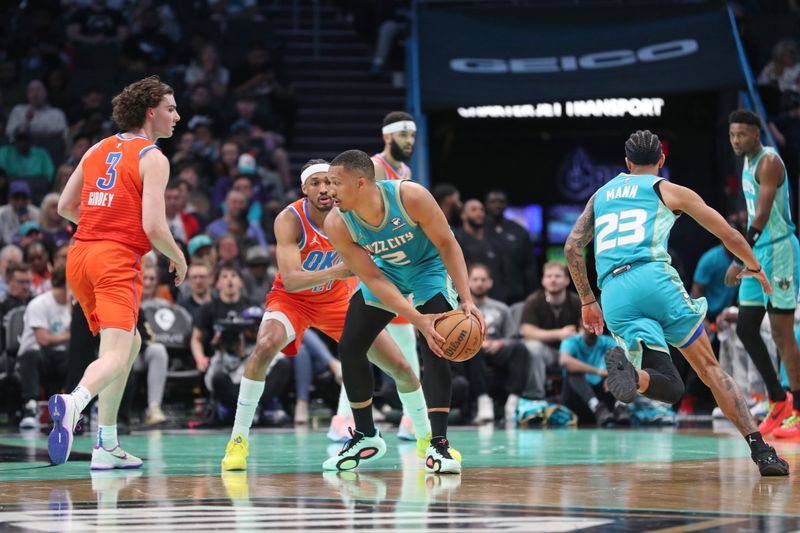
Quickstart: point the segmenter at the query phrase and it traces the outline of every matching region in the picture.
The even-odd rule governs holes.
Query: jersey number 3
[[[109,166],[106,172],[106,177],[101,177],[97,179],[96,186],[102,190],[109,190],[114,187],[117,175],[116,167],[120,160],[122,155],[122,152],[110,152],[107,157],[106,162]]]
[[[622,245],[635,244],[643,241],[645,237],[645,230],[644,225],[647,218],[647,212],[641,209],[622,210],[619,214],[615,213],[604,214],[595,220],[595,228],[597,233],[596,244],[596,253],[599,254],[605,251]]]

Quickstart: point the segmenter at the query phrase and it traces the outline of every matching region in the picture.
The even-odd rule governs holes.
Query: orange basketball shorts
[[[109,241],[75,241],[69,248],[67,258],[67,281],[73,294],[80,304],[93,335],[97,335],[102,328],[118,328],[130,331],[137,325],[142,288],[141,256],[123,244]]]
[[[290,293],[284,291],[276,290],[268,294],[266,301],[266,311],[262,320],[276,320],[284,325],[287,335],[287,344],[281,350],[284,354],[292,356],[296,355],[306,329],[312,326],[338,342],[342,334],[349,304],[349,300],[345,299],[334,302],[317,302],[312,298],[294,296]]]

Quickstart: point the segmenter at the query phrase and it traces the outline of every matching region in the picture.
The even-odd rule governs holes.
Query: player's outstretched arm
[[[564,250],[571,276],[582,303],[582,315],[584,327],[597,335],[603,334],[604,322],[601,310],[589,283],[586,264],[583,253],[584,248],[591,242],[594,237],[594,194],[587,203],[584,210],[573,227],[567,239]]]
[[[743,262],[745,268],[739,273],[739,277],[751,276],[756,277],[763,287],[766,293],[771,293],[771,287],[758,261],[755,257],[751,247],[740,233],[729,225],[727,221],[715,210],[708,206],[698,194],[690,189],[662,180],[659,185],[662,198],[666,206],[671,210],[685,212],[707,230],[719,238],[727,249]]]
[[[462,249],[455,238],[442,211],[429,191],[420,185],[409,182],[403,182],[400,191],[403,204],[408,214],[420,227],[439,252],[443,263],[447,271],[454,283],[464,310],[467,314],[475,316],[480,321],[482,334],[485,335],[485,322],[482,315],[474,303],[469,289],[467,269]]]
[[[169,160],[158,150],[149,150],[140,161],[140,175],[143,182],[142,209],[143,230],[156,250],[165,255],[170,261],[169,271],[174,271],[176,276],[175,284],[180,285],[185,278],[187,267],[186,259],[174,239],[169,229],[166,217],[164,196],[169,176]]]
[[[326,234],[339,253],[341,258],[351,271],[357,275],[383,304],[411,322],[426,338],[431,349],[439,356],[444,356],[441,347],[445,340],[435,331],[434,322],[439,315],[424,315],[418,312],[406,299],[392,282],[381,272],[367,252],[352,240],[344,223],[335,208],[326,219],[324,225]]]
[[[343,262],[323,270],[310,272],[303,269],[300,251],[298,245],[302,238],[302,230],[300,222],[295,214],[286,209],[278,215],[275,221],[274,228],[277,243],[276,248],[276,253],[278,268],[284,286],[288,292],[297,292],[321,285],[334,280],[350,278],[353,274]]]

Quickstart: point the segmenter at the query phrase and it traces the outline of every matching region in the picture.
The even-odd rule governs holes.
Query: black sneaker
[[[631,416],[629,411],[627,407],[620,403],[615,406],[613,413],[615,425],[622,426],[631,426]]]
[[[613,425],[614,421],[614,415],[608,408],[605,404],[601,402],[597,406],[596,410],[594,413],[596,422],[598,427],[607,427]]]
[[[790,468],[788,462],[778,456],[774,448],[770,446],[768,446],[759,452],[752,453],[751,457],[758,467],[762,476],[788,476]]]
[[[605,355],[605,359],[608,376],[606,380],[609,392],[619,401],[625,403],[631,403],[635,398],[638,390],[639,382],[639,377],[636,368],[631,364],[622,348],[618,347],[613,347]]]

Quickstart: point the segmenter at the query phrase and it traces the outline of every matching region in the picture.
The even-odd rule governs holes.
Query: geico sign
[[[614,68],[622,67],[638,63],[648,63],[667,60],[690,55],[698,51],[699,45],[695,39],[683,39],[645,46],[635,50],[615,50],[591,53],[577,56],[573,55],[531,58],[513,58],[509,59],[491,58],[457,58],[450,60],[450,68],[457,72],[472,74],[501,74],[505,73],[532,74]]]

